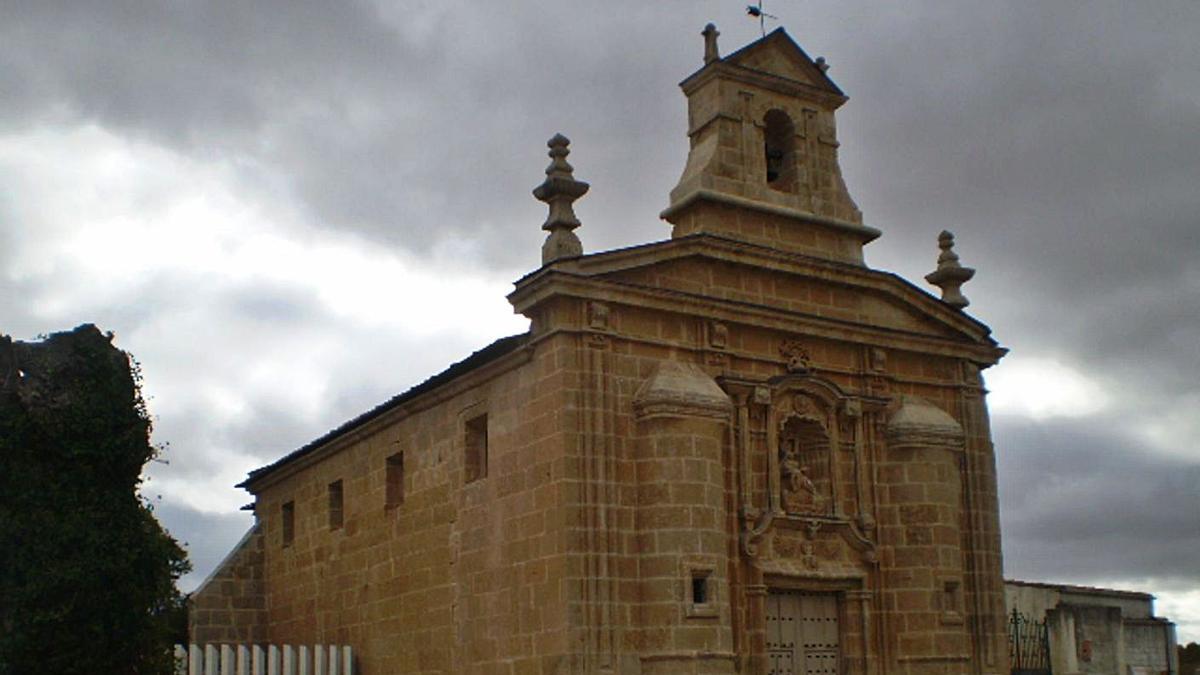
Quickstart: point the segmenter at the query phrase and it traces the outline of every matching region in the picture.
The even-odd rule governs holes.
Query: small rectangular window
[[[281,533],[281,541],[283,547],[291,546],[294,541],[295,529],[295,511],[294,502],[289,501],[283,504],[281,510],[281,518],[282,522]]]
[[[484,414],[467,421],[465,431],[465,476],[464,481],[468,483],[484,478],[487,474],[488,448],[488,416]]]
[[[342,527],[344,522],[344,502],[343,483],[340,479],[328,485],[329,521],[329,525],[330,529],[338,529]]]
[[[703,605],[708,604],[708,577],[706,574],[702,576],[697,574],[693,574],[692,581],[692,603],[695,605]]]
[[[685,615],[689,617],[712,617],[717,615],[717,610],[715,594],[716,590],[712,578],[713,570],[709,568],[692,568],[686,578],[688,585],[686,589]]]
[[[404,458],[403,453],[397,453],[390,456],[386,459],[385,509],[394,509],[403,503],[405,494],[405,481]]]
[[[942,592],[940,601],[942,613],[942,623],[953,624],[963,623],[961,608],[962,604],[961,591],[961,582],[957,579],[945,579],[942,583]]]

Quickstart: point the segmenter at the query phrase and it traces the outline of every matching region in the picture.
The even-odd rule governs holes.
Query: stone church
[[[703,66],[680,84],[688,105],[689,156],[661,218],[671,225],[670,239],[585,255],[572,203],[588,190],[567,161],[568,139],[551,138],[547,176],[533,194],[549,206],[542,266],[517,281],[508,301],[531,322],[528,333],[502,339],[251,475],[241,485],[254,495],[255,526],[193,598],[192,641],[352,644],[363,673],[643,674],[690,673],[1000,674],[1008,672],[995,463],[981,373],[1004,355],[985,325],[964,313],[960,286],[973,272],[959,264],[950,233],[942,233],[932,293],[864,264],[863,247],[881,234],[864,222],[840,175],[835,113],[847,101],[820,58],[814,61],[781,29],[723,57],[712,25],[705,29]]]

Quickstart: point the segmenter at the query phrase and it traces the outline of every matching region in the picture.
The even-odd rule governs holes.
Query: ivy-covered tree
[[[128,354],[118,349],[95,326],[87,325],[34,342],[20,342],[0,335],[0,675],[50,674],[166,674],[172,672],[172,620],[184,606],[175,581],[190,568],[184,550],[159,525],[148,502],[139,495],[143,466],[157,455],[150,441],[151,424],[141,396],[139,375]]]
[[[1177,645],[1180,675],[1197,675],[1200,671],[1200,643],[1190,642],[1188,645]]]

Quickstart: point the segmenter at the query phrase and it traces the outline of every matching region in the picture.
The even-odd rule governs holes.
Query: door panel
[[[770,675],[836,675],[840,672],[839,655],[838,597],[835,593],[788,591],[770,591],[767,599],[766,636]]]

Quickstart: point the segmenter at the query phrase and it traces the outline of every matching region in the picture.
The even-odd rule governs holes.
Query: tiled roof
[[[502,338],[481,349],[421,383],[352,419],[268,465],[252,471],[237,487],[245,487],[290,463],[312,452],[338,437],[361,426],[387,412],[420,395],[431,391],[457,378],[515,350],[527,342],[528,333]]]

